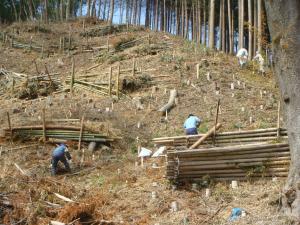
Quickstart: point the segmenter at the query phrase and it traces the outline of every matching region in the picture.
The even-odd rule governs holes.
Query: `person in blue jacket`
[[[201,122],[201,119],[196,116],[192,114],[189,114],[188,118],[186,119],[184,123],[184,127],[186,135],[194,135],[198,134],[197,128],[198,128]]]
[[[66,170],[69,172],[71,171],[69,163],[71,163],[71,156],[66,145],[64,144],[60,144],[59,146],[54,149],[52,153],[51,170],[51,175],[56,175],[57,171],[57,166],[59,161],[61,161],[64,165]]]

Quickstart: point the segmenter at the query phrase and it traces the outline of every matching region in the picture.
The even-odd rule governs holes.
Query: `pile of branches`
[[[108,26],[100,26],[91,28],[85,31],[80,33],[80,36],[87,37],[92,37],[111,35],[110,34],[126,31],[127,27],[126,25],[110,25]]]
[[[80,33],[80,36],[87,37],[91,37],[104,36],[108,35],[122,32],[127,31],[131,32],[143,30],[144,29],[143,27],[133,26],[128,26],[125,24],[119,24],[121,25],[116,25],[100,26],[91,28]]]
[[[53,92],[63,88],[59,80],[52,77],[48,73],[47,75],[43,74],[36,76],[29,77],[28,75],[22,73],[18,73],[4,69],[5,68],[0,68],[0,95],[5,95],[3,94],[10,93],[14,97],[21,99],[34,99],[40,96],[46,96]]]

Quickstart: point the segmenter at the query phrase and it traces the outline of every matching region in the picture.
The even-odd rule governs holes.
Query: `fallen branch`
[[[76,201],[71,200],[71,199],[61,195],[57,193],[54,193],[55,196],[63,200],[63,201],[70,202],[74,203]]]

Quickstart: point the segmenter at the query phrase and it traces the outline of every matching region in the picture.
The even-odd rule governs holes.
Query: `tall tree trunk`
[[[145,17],[145,27],[149,27],[150,23],[150,0],[146,0],[146,10],[145,14],[146,12]]]
[[[28,0],[28,4],[30,16],[30,20],[33,20],[34,18],[33,8],[33,4],[32,0]]]
[[[257,0],[255,0],[254,3],[254,13],[253,11],[254,16],[253,14],[254,20],[254,27],[253,38],[254,36],[253,45],[253,52],[254,54],[257,50],[257,37],[258,39],[257,34],[257,16],[258,18],[257,11]]]
[[[166,31],[166,23],[167,17],[166,13],[167,15],[166,10],[166,0],[163,0],[163,10],[164,14],[163,25],[163,29],[165,33]]]
[[[101,19],[106,20],[106,14],[107,4],[107,0],[104,0],[103,14],[103,18]]]
[[[122,24],[123,20],[123,0],[119,0],[119,13],[120,11],[119,23]]]
[[[206,0],[204,0],[204,6],[203,10],[204,16],[203,14],[204,26],[204,39],[203,43],[206,47],[207,45],[207,13]]]
[[[84,16],[83,15],[82,6],[83,8],[83,0],[80,0],[80,7],[79,5],[80,9],[79,8],[80,12],[78,13],[80,13],[80,17]],[[102,0],[100,0],[100,1],[101,1]]]
[[[86,16],[89,17],[91,16],[91,0],[87,0],[87,12]]]
[[[64,0],[60,0],[60,20],[63,21],[64,19],[64,13],[63,15],[64,9]]]
[[[45,23],[48,23],[48,0],[44,0],[44,14],[45,18],[43,19],[45,19]]]
[[[185,5],[185,25],[184,38],[188,39],[189,31],[189,18],[188,13],[187,0],[184,1]]]
[[[181,34],[183,38],[184,36],[184,0],[181,0]]]
[[[233,54],[233,35],[232,22],[231,7],[231,0],[227,0],[228,5],[227,3],[228,17],[228,21],[229,37],[229,53],[232,54]]]
[[[209,48],[213,49],[214,47],[214,28],[215,30],[214,23],[215,20],[214,19],[215,3],[215,0],[210,0],[210,7],[209,24]]]
[[[291,160],[288,178],[282,194],[282,203],[284,212],[294,220],[297,225],[300,220],[300,166],[300,116],[299,118],[300,112],[300,97],[299,93],[300,87],[300,65],[299,61],[300,53],[300,0],[291,0],[279,1],[265,0],[269,28],[272,40],[274,58],[275,62],[275,72],[277,76],[281,93],[281,97],[283,100],[283,106],[286,117],[286,122],[288,133],[288,139],[290,148]]]
[[[252,59],[253,55],[253,45],[252,47],[253,39],[253,35],[252,37],[253,29],[252,12],[252,0],[248,0],[248,42],[249,40],[248,45],[249,59]]]
[[[16,8],[16,6],[14,0],[11,0],[11,2],[13,6],[14,13],[15,19],[15,21],[18,21],[18,14]]]
[[[258,8],[257,9],[258,19],[257,17],[258,27],[257,25],[258,31],[257,35],[258,37],[257,43],[258,45],[258,50],[261,54],[262,48],[262,14],[261,16],[262,12],[262,1],[260,0],[258,0],[257,5]]]
[[[109,21],[109,25],[112,25],[114,12],[114,0],[110,0],[110,8],[109,19],[108,23]]]
[[[176,26],[175,24],[176,28],[176,35],[179,35],[180,33],[180,24],[179,9],[178,0],[175,0],[175,8],[176,16],[175,14]]]
[[[155,31],[158,31],[158,7],[159,1],[157,0],[155,0]]]
[[[239,0],[239,44],[238,42],[239,49],[243,48],[244,46],[244,0]]]
[[[220,49],[224,52],[225,52],[226,44],[225,42],[226,38],[225,22],[225,0],[221,0],[222,4],[221,7],[222,5],[221,9],[222,7],[222,25],[221,23],[222,31],[222,49]]]
[[[66,21],[68,21],[70,17],[70,12],[71,4],[71,0],[67,0],[66,14]]]
[[[202,33],[202,17],[201,8],[201,4],[202,3],[198,2],[198,26],[197,24],[198,30],[198,42],[201,43]]]

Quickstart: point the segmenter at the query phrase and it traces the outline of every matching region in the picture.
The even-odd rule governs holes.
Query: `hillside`
[[[150,139],[155,137],[180,135],[184,133],[182,125],[189,113],[194,113],[204,119],[199,129],[203,134],[214,125],[217,100],[221,102],[219,120],[222,125],[221,131],[229,131],[276,127],[279,95],[273,75],[269,70],[265,76],[259,75],[257,65],[250,62],[247,68],[239,68],[236,57],[218,52],[214,52],[193,43],[165,33],[154,33],[141,27],[121,26],[112,31],[103,29],[106,25],[102,22],[90,20],[83,25],[82,21],[71,22],[49,26],[25,23],[2,27],[1,34],[9,34],[15,42],[15,46],[9,42],[0,42],[0,64],[4,72],[0,73],[0,99],[1,103],[0,116],[3,127],[8,127],[7,112],[10,116],[12,127],[42,123],[42,109],[45,108],[46,119],[73,119],[77,124],[84,114],[87,125],[123,138],[107,148],[103,148],[92,156],[85,142],[86,155],[84,163],[80,168],[80,153],[77,149],[77,143],[71,143],[71,153],[74,157],[73,173],[50,177],[49,165],[54,144],[49,143],[44,145],[42,140],[27,141],[20,139],[2,141],[0,198],[6,197],[15,204],[12,210],[0,205],[0,217],[4,223],[35,224],[48,224],[50,220],[54,220],[74,224],[227,224],[231,209],[235,207],[242,207],[249,213],[235,224],[287,224],[286,220],[278,210],[277,199],[284,180],[274,182],[266,180],[243,182],[238,190],[232,190],[227,183],[212,184],[212,198],[204,198],[205,188],[193,192],[190,186],[184,186],[174,190],[164,177],[164,160],[147,160],[143,168],[138,164],[137,153],[137,136],[142,146],[154,149]],[[112,67],[112,82],[115,88],[117,68],[120,64],[120,86],[122,86],[120,98],[105,96],[75,87],[73,93],[69,92],[73,57],[75,78],[84,82],[90,81],[108,87],[110,68]],[[178,99],[176,106],[166,116],[156,111],[168,102],[169,94],[171,89],[177,89]],[[54,192],[72,199],[76,203],[67,203],[55,197]],[[170,212],[171,201],[179,202],[180,212]],[[46,76],[46,81],[36,83],[34,76]],[[24,48],[16,43],[31,43],[32,48]],[[27,173],[22,175],[13,163],[17,164]],[[200,64],[199,79],[196,75],[196,64]],[[142,103],[142,107],[137,110],[136,98]],[[42,51],[35,51],[33,46],[42,46]],[[11,79],[9,72],[14,72],[15,79]],[[159,164],[159,168],[152,168],[153,163]],[[66,48],[61,49],[62,38]],[[157,198],[150,197],[155,190]],[[135,67],[134,75],[132,71],[134,61]],[[21,78],[25,73],[26,79]]]

